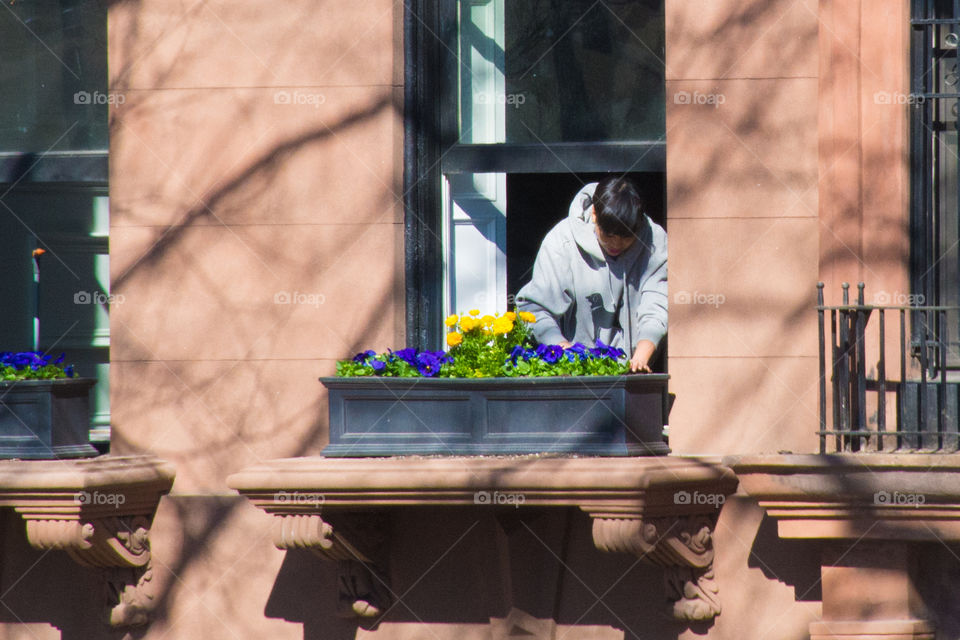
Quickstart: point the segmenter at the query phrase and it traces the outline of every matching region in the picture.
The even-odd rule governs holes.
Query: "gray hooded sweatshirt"
[[[648,340],[658,345],[667,331],[667,237],[664,229],[644,215],[644,224],[638,238],[630,248],[615,258],[607,257],[600,247],[591,218],[591,198],[598,183],[590,183],[580,190],[571,203],[568,217],[557,224],[545,236],[535,262],[532,279],[517,293],[517,309],[535,314],[537,321],[532,327],[534,335],[541,344],[556,344],[562,341],[579,342],[592,347],[596,339],[625,350],[629,357],[640,340]]]

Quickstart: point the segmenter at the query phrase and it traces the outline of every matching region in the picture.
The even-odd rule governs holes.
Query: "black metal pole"
[[[824,298],[823,294],[824,282],[817,282],[818,323],[819,355],[819,428],[820,454],[826,453],[826,436],[825,432],[826,424],[826,391],[825,368],[825,321],[823,305],[824,305]]]
[[[885,363],[885,308],[879,307],[879,350],[878,373],[878,411],[877,415],[878,419],[878,450],[883,450],[883,440],[886,424],[886,386]]]

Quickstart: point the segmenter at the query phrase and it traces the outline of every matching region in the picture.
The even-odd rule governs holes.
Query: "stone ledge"
[[[756,455],[724,458],[724,462],[736,471],[742,492],[756,499],[768,516],[776,519],[780,538],[822,540],[821,576],[823,620],[810,625],[811,640],[933,640],[934,626],[915,584],[917,542],[960,540],[960,456],[947,454],[872,454],[837,455]]]
[[[0,507],[12,508],[25,520],[27,540],[34,548],[45,550],[64,550],[81,565],[99,570],[113,601],[105,603],[110,624],[119,627],[146,623],[153,606],[153,595],[147,587],[152,577],[149,532],[160,498],[170,490],[176,473],[172,464],[150,456],[103,456],[89,459],[36,461],[20,460],[0,460]]]
[[[250,467],[229,477],[226,484],[269,512],[276,513],[299,510],[292,500],[275,500],[277,492],[321,493],[326,508],[350,508],[372,506],[447,506],[476,504],[474,495],[482,490],[525,494],[524,506],[577,506],[593,512],[664,514],[701,513],[705,506],[716,511],[713,504],[677,504],[673,493],[680,491],[694,492],[730,494],[738,483],[730,469],[693,458],[667,457],[578,458],[531,455],[527,456],[483,457],[297,458],[270,461]]]
[[[777,519],[780,537],[787,538],[910,540],[960,540],[960,455],[908,454],[789,455],[727,457],[723,461],[737,473],[742,492],[756,499],[769,516]]]
[[[737,481],[730,469],[698,459],[677,457],[589,458],[530,455],[495,457],[298,458],[261,463],[228,477],[227,484],[275,518],[275,545],[282,549],[307,548],[340,564],[341,572],[350,575],[339,583],[355,585],[352,592],[339,595],[355,615],[376,619],[389,608],[389,585],[375,557],[389,542],[376,517],[389,509],[418,506],[438,507],[501,504],[527,507],[577,507],[592,516],[594,545],[604,551],[628,553],[664,568],[668,605],[674,618],[687,621],[710,620],[721,612],[713,569],[712,532],[725,497],[736,490]]]
[[[934,628],[929,622],[917,620],[882,620],[869,622],[853,621],[813,622],[810,626],[810,640],[934,640]]]

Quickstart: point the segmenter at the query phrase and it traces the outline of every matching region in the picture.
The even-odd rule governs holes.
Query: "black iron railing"
[[[948,354],[950,343],[938,337],[947,335],[947,315],[957,311],[959,307],[911,305],[867,305],[864,300],[864,284],[859,282],[856,303],[849,303],[849,284],[843,283],[842,305],[824,306],[823,283],[818,283],[819,357],[820,387],[819,391],[820,451],[891,451],[956,452],[960,447],[960,425],[958,421],[960,378],[951,379],[948,360],[955,361],[957,353]],[[899,320],[899,354],[891,368],[888,363],[886,325],[889,313]],[[913,338],[908,344],[908,325]]]

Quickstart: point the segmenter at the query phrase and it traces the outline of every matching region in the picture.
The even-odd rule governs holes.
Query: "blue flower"
[[[581,343],[575,342],[565,350],[565,355],[570,362],[574,362],[578,357],[581,361],[589,359],[587,347]]]
[[[416,349],[410,348],[406,348],[394,352],[394,355],[412,366],[417,367],[417,353]]]
[[[440,364],[449,363],[453,363],[454,361],[453,357],[447,353],[443,351],[434,351],[432,352],[425,352],[431,354],[437,359]]]
[[[608,345],[597,339],[595,343],[595,348],[590,349],[590,353],[597,358],[607,358],[615,360],[625,355],[623,350]]]
[[[74,377],[74,366],[72,365],[67,365],[64,370],[67,377],[72,378]]]
[[[386,368],[386,364],[382,361],[378,360],[372,360],[369,364],[373,369],[375,373],[380,373]]]
[[[372,350],[368,350],[356,354],[353,358],[353,362],[360,364],[365,363],[367,359],[376,355],[376,353]]]
[[[28,352],[14,354],[12,361],[12,364],[15,368],[20,369],[24,368],[34,363],[35,354]]]
[[[541,359],[548,364],[554,364],[563,356],[564,350],[560,345],[547,345],[542,351],[542,352],[538,354]]]
[[[433,352],[422,352],[416,356],[415,362],[415,366],[420,374],[425,377],[433,377],[439,372],[441,365],[440,359],[435,356]]]
[[[61,353],[57,359],[54,362],[55,365],[58,365],[64,362],[65,358],[65,353]]]

